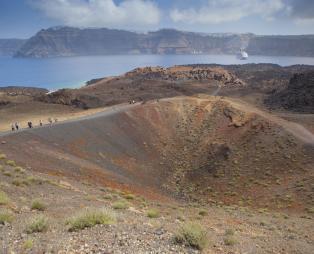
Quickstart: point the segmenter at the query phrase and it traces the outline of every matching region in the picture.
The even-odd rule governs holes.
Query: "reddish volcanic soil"
[[[0,146],[1,150],[20,165],[53,175],[66,176],[104,186],[130,190],[148,197],[158,199],[174,198],[193,201],[244,205],[278,210],[301,211],[313,205],[314,198],[312,190],[314,149],[311,133],[278,117],[271,116],[267,113],[256,109],[252,106],[239,101],[217,97],[179,97],[133,105],[120,106],[95,115],[46,127],[23,131],[17,134],[6,135],[0,138],[7,143]]]

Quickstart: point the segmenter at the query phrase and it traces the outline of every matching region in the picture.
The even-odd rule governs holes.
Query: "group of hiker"
[[[14,131],[18,131],[20,128],[20,124],[17,122],[11,124],[11,130]],[[48,118],[48,123],[51,125],[58,122],[58,119],[56,118],[52,119],[54,118]],[[27,125],[29,129],[33,128],[33,122],[28,120]],[[41,120],[39,120],[39,125],[40,127],[44,125],[43,121]]]

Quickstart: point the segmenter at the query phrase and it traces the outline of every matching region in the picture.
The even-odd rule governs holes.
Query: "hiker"
[[[32,128],[32,122],[30,120],[28,123],[28,127],[31,128]]]
[[[19,126],[17,122],[15,122],[15,128],[18,132],[19,129]]]
[[[39,122],[40,127],[41,126],[43,126],[43,123],[41,119]]]
[[[12,122],[11,127],[12,131],[15,131],[15,126]]]
[[[50,124],[51,125],[52,125],[52,121],[53,123],[52,118],[51,119],[49,116],[48,121]]]

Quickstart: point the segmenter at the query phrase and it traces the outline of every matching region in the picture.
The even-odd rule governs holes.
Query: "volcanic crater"
[[[1,138],[6,142],[2,150],[19,164],[37,171],[60,176],[67,176],[94,184],[127,190],[158,199],[170,199],[186,200],[204,203],[210,202],[277,209],[285,208],[293,210],[300,210],[309,205],[313,205],[313,197],[308,199],[307,194],[312,195],[310,182],[313,182],[313,164],[314,152],[311,134],[303,131],[282,119],[278,119],[243,102],[216,96],[199,95],[194,97],[179,97],[150,101],[144,104],[115,106],[95,115],[50,126],[28,130]],[[303,182],[302,193],[298,188],[299,181]]]

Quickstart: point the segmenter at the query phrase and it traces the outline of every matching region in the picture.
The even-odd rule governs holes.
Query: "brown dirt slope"
[[[3,151],[22,165],[55,175],[64,175],[79,179],[88,179],[98,184],[130,190],[153,197],[168,196],[194,201],[243,205],[271,209],[286,210],[298,212],[308,209],[314,205],[314,196],[311,184],[313,180],[313,163],[314,156],[313,145],[310,141],[311,133],[288,122],[260,111],[248,104],[219,97],[206,97],[202,98],[188,97],[180,97],[150,102],[143,105],[130,105],[127,110],[116,109],[78,120],[58,124],[54,126],[25,131],[18,134],[1,137],[7,143],[1,147]]]

